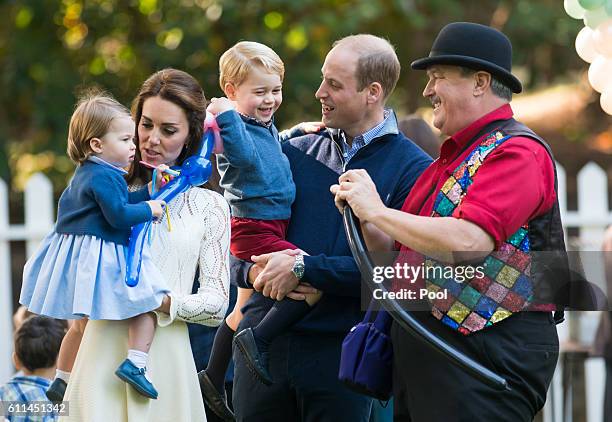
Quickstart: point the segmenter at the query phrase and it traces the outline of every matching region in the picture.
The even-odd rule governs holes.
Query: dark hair
[[[440,155],[440,139],[435,134],[425,120],[414,114],[405,117],[398,121],[398,129],[407,137],[410,139],[430,156],[435,159]]]
[[[33,315],[25,320],[16,332],[14,343],[15,352],[22,365],[30,371],[55,366],[62,340],[66,332],[67,326],[67,322],[60,320],[37,315]]]
[[[137,128],[142,116],[143,104],[148,98],[159,97],[180,107],[186,113],[189,129],[189,134],[184,148],[177,159],[176,164],[181,165],[186,158],[198,152],[201,145],[201,140],[203,132],[203,125],[206,115],[207,100],[201,87],[195,78],[183,71],[170,68],[159,71],[150,76],[143,84],[132,104],[132,114]],[[146,183],[151,179],[151,171],[137,165],[141,158],[139,147],[138,129],[136,128],[135,141],[137,147],[134,163],[127,177],[128,184],[137,182]],[[214,182],[217,167],[214,166],[211,178]],[[214,188],[210,183],[204,187]]]

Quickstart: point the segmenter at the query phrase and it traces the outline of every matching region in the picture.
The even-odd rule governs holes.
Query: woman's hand
[[[164,164],[160,164],[162,165],[157,166],[156,171],[157,169],[156,175],[155,186],[155,190],[158,191],[167,183],[174,178],[174,176],[164,173],[165,171],[169,169],[169,166]]]
[[[375,217],[376,213],[386,208],[377,191],[374,183],[367,172],[361,169],[347,171],[339,177],[339,184],[332,185],[330,188],[331,193],[335,195],[334,201],[338,209],[342,213],[347,202],[350,205],[354,213],[360,220],[363,223],[370,221]]]
[[[162,164],[156,167],[156,179],[151,181],[147,185],[150,196],[153,191],[153,183],[155,183],[155,191],[159,191],[163,186],[174,178],[174,176],[164,172],[170,168],[170,167],[164,164]]]
[[[211,102],[207,108],[207,112],[208,112],[216,116],[217,115],[226,111],[230,110],[234,110],[236,108],[234,102],[225,97],[219,98],[211,98]]]

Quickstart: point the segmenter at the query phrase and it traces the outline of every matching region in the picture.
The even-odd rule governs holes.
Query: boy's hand
[[[145,202],[150,206],[153,215],[155,219],[158,219],[162,216],[164,212],[164,208],[166,205],[165,201],[157,200],[150,200]]]
[[[230,110],[234,110],[236,108],[234,102],[225,97],[219,98],[211,98],[211,102],[207,108],[208,112],[214,115],[217,115],[226,111]]]
[[[290,138],[298,137],[313,133],[316,133],[325,128],[324,122],[303,122],[298,124],[297,124],[289,129],[282,131],[279,135],[282,143]]]
[[[319,132],[321,129],[325,128],[325,125],[320,121],[318,122],[303,122],[298,124],[291,129],[297,129],[303,133],[306,134]]]

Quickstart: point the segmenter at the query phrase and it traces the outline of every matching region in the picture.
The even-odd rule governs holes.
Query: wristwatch
[[[292,272],[297,279],[300,280],[304,275],[305,268],[304,261],[304,256],[301,254],[295,256],[295,261],[293,265]]]

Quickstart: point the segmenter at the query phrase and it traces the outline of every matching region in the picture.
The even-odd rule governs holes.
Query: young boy
[[[45,394],[55,374],[56,363],[61,343],[67,328],[65,321],[34,315],[25,320],[15,333],[13,359],[16,369],[24,375],[15,375],[8,383],[0,387],[0,401],[7,401],[23,403],[50,404]],[[57,416],[51,412],[43,416],[25,415],[21,411],[18,415],[9,413],[6,417],[10,421],[41,421],[45,422],[57,420]]]
[[[208,111],[216,115],[216,120],[221,130],[224,152],[216,157],[225,197],[231,206],[232,216],[231,253],[237,257],[248,261],[253,256],[282,250],[299,248],[284,240],[295,192],[288,160],[281,150],[281,141],[292,136],[298,136],[306,131],[319,129],[315,125],[301,126],[280,135],[273,122],[273,115],[282,102],[282,83],[284,75],[284,63],[273,50],[260,43],[244,41],[237,43],[220,57],[220,86],[228,98],[212,99]],[[277,303],[256,327],[246,329],[237,334],[234,340],[247,363],[263,383],[272,383],[267,366],[267,351],[270,341],[304,316],[321,296],[311,296],[305,301],[286,299]],[[199,374],[204,397],[210,408],[223,418],[230,419],[232,415],[220,395],[223,390],[224,375],[231,358],[233,335],[242,317],[240,310],[253,292],[248,289],[239,289],[236,306],[217,331],[207,369]],[[297,254],[296,262],[303,262],[303,257]]]

